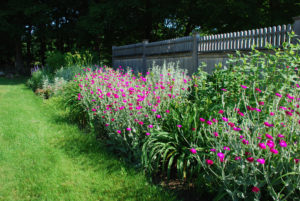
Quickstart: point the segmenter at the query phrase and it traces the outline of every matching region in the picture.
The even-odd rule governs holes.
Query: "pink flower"
[[[197,152],[195,148],[191,148],[189,151],[193,154],[196,154]]]
[[[287,96],[291,101],[292,99],[293,101],[294,97],[289,95],[288,93]]]
[[[218,110],[220,111],[217,113],[222,114],[225,112],[223,110]]]
[[[192,128],[192,131],[195,131],[196,129],[197,128]]]
[[[212,121],[216,123],[217,122],[219,121],[213,118]]]
[[[222,120],[226,122],[229,120],[225,117],[222,117]]]
[[[274,124],[270,124],[269,122],[264,122],[264,125],[268,127],[274,127]]]
[[[244,116],[244,113],[240,112],[238,112],[239,115]]]
[[[212,122],[210,121],[205,122],[209,125],[212,125]]]
[[[273,140],[273,137],[270,135],[269,134],[265,134],[267,138]]]
[[[286,137],[285,136],[281,134],[278,134],[277,137],[282,138]]]
[[[214,132],[214,136],[217,137],[220,135],[216,132]]]
[[[300,160],[300,159],[296,159],[295,157],[294,161],[297,165],[298,164]]]
[[[152,128],[153,128],[153,125],[150,125],[147,127]]]
[[[222,88],[224,89],[221,89],[221,90],[226,92],[228,90],[226,89]]]
[[[253,162],[254,160],[254,158],[252,157],[250,157],[246,159],[248,162]]]
[[[276,96],[277,96],[281,98],[283,96],[281,94],[277,93],[276,92]]]
[[[244,85],[241,85],[242,88],[247,89],[248,87]]]
[[[245,139],[243,139],[242,142],[243,144],[248,145],[249,143],[249,141]]]
[[[259,143],[258,146],[262,149],[266,149],[266,145],[263,143]]]
[[[221,159],[224,159],[225,155],[221,152],[216,155]]]
[[[260,104],[258,105],[264,105],[264,102],[262,101],[258,103]]]
[[[271,113],[270,111],[270,115],[273,116],[276,114],[272,112]]]
[[[257,187],[255,186],[253,187],[252,188],[252,192],[257,193],[261,190]]]
[[[203,122],[207,121],[203,118],[200,118],[198,119],[202,122]]]
[[[265,164],[265,159],[261,158],[257,159],[257,163],[258,162],[261,164]]]
[[[242,130],[240,129],[242,128],[234,127],[233,130],[238,131]]]
[[[166,110],[166,113],[170,113],[170,111],[168,110]]]
[[[230,148],[228,146],[224,146],[223,149],[226,150],[230,151]]]
[[[210,149],[211,152],[216,152],[216,149]]]
[[[181,128],[183,126],[181,125],[177,125],[178,128]]]
[[[131,131],[131,128],[126,128],[127,131]]]
[[[236,125],[232,122],[229,122],[228,125],[232,128]]]
[[[119,130],[116,131],[118,132],[116,133],[121,134],[121,131]]]
[[[271,148],[275,147],[275,143],[271,140],[268,140],[267,142],[267,146],[269,146]]]
[[[260,93],[263,92],[258,88],[254,89]]]
[[[148,132],[145,134],[148,136],[151,134]]]
[[[290,116],[294,115],[289,111],[285,111],[286,115]]]
[[[278,150],[274,149],[275,148],[270,148],[270,152],[272,152],[274,154],[278,154]]]
[[[206,159],[206,163],[209,165],[213,165],[213,161],[208,159]]]
[[[156,115],[157,118],[161,118],[161,115]]]
[[[234,160],[241,160],[241,157],[240,156],[236,156]]]
[[[280,140],[279,145],[282,147],[287,147],[287,143],[283,140]]]
[[[112,118],[111,121],[114,121],[116,119]]]
[[[141,121],[138,123],[141,125],[145,124]]]
[[[110,126],[108,125],[110,124],[105,124],[106,127]]]

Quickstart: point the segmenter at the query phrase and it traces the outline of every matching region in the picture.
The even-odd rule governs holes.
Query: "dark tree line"
[[[189,35],[194,31],[205,33],[214,33],[227,32],[276,25],[293,22],[292,17],[300,15],[300,5],[299,0],[186,0],[90,0],[86,1],[78,0],[2,0],[0,4],[0,70],[9,65],[11,70],[20,73],[28,73],[35,61],[45,65],[46,52],[55,50],[62,52],[78,50],[87,50],[97,53],[99,59],[109,61],[111,57],[111,45],[121,45],[138,42],[147,39],[153,41]]]

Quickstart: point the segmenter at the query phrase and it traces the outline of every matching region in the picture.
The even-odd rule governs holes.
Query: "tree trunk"
[[[20,37],[18,37],[18,38],[15,42],[15,73],[23,74],[25,73],[24,69],[24,65],[22,57],[22,46]]]
[[[27,71],[28,70],[32,67],[31,64],[32,60],[31,47],[32,42],[31,31],[31,25],[28,30],[27,37],[26,48],[27,52],[26,50],[27,55],[26,62],[27,66],[26,64]]]

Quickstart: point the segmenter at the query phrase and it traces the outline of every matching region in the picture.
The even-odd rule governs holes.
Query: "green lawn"
[[[88,135],[79,130],[76,126],[68,123],[58,116],[61,111],[55,109],[49,102],[38,97],[29,89],[24,85],[25,79],[17,79],[11,80],[0,78],[0,200],[10,201],[11,200],[73,200],[151,200],[155,201],[162,200],[176,200],[175,196],[162,190],[158,187],[148,183],[143,173],[135,171],[133,167],[128,167],[115,156],[107,151],[103,145],[96,141],[94,135]]]

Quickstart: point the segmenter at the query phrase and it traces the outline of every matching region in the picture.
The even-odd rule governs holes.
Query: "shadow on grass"
[[[27,80],[30,77],[26,77],[10,78],[0,77],[0,85],[16,85],[25,84]]]
[[[124,169],[129,175],[133,176],[140,172],[144,170],[132,162],[126,161],[126,157],[119,154],[114,151],[108,147],[103,139],[99,140],[96,136],[95,132],[86,129],[84,130],[80,130],[81,135],[71,135],[64,139],[61,148],[70,156],[76,158],[87,158],[83,162],[94,168],[96,170],[100,171],[104,169],[110,174],[118,173],[120,169]],[[156,178],[152,178],[147,175],[147,181],[152,184],[157,186],[167,192],[171,194],[176,196],[178,200],[191,201],[196,201],[213,200],[213,195],[202,192],[200,193],[188,184],[184,185],[180,184],[177,180],[172,180],[167,184],[166,179]],[[74,122],[70,122],[66,116],[54,115],[53,122],[60,124],[67,124],[75,126]],[[166,185],[161,185],[164,183]]]

